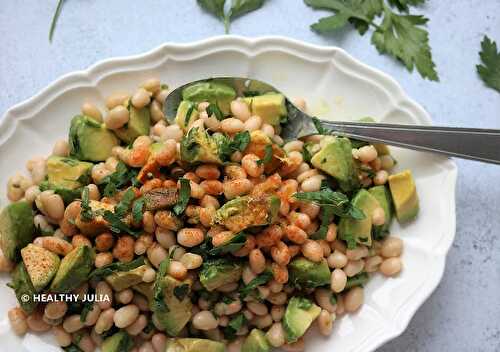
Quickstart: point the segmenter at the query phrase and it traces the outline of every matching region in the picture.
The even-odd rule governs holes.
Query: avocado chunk
[[[160,324],[170,336],[177,336],[189,321],[191,319],[192,311],[192,305],[189,292],[190,292],[192,282],[189,280],[180,281],[168,275],[166,275],[162,282],[164,301],[167,307],[166,311],[155,310],[155,307],[152,308],[154,314]]]
[[[67,293],[78,287],[85,282],[86,282],[94,263],[94,251],[89,247],[84,245],[80,245],[67,254],[62,260],[50,287],[51,291],[59,293]]]
[[[227,202],[220,208],[217,211],[214,218],[214,223],[222,224],[230,230],[234,232],[239,232],[249,227],[256,226],[267,225],[276,221],[280,206],[280,199],[276,196],[262,195],[264,196],[252,197],[248,196],[238,197]]]
[[[23,262],[20,262],[16,267],[12,273],[12,282],[7,285],[15,291],[16,297],[20,306],[25,312],[29,314],[33,312],[37,305],[33,298],[36,292],[31,281],[25,266]]]
[[[105,280],[116,292],[121,291],[134,285],[138,284],[142,282],[142,278],[144,273],[147,268],[147,265],[143,265],[128,271],[122,271],[114,272],[106,277]]]
[[[168,339],[166,347],[165,352],[225,352],[226,350],[225,346],[223,343],[207,339],[193,338],[181,338],[177,339]]]
[[[289,273],[290,277],[289,282],[299,288],[314,288],[320,286],[326,285],[330,283],[330,270],[326,260],[316,263],[305,258],[300,257],[293,260],[289,265]]]
[[[128,352],[133,349],[134,343],[132,337],[125,332],[124,330],[120,330],[120,331],[105,339],[102,344],[101,349],[102,352]]]
[[[95,236],[108,230],[108,222],[104,219],[102,215],[96,215],[89,221],[84,221],[79,214],[75,220],[75,224],[83,234],[90,236]],[[108,210],[109,211],[114,212],[114,205],[106,203],[93,200],[90,200],[89,205],[94,215],[100,211]]]
[[[58,256],[50,251],[41,247],[29,243],[26,247],[21,250],[21,255],[25,266],[31,281],[36,292],[40,292],[52,279],[55,275],[60,265],[60,260]]]
[[[257,329],[252,329],[252,330],[245,340],[241,348],[241,352],[268,352],[272,349],[264,334],[261,330]]]
[[[129,144],[133,142],[136,138],[142,135],[149,135],[150,128],[151,124],[150,119],[150,112],[148,107],[138,109],[133,106],[130,103],[128,107],[129,111],[129,120],[127,124],[123,127],[115,131],[116,135],[123,141]]]
[[[183,89],[182,94],[183,100],[191,101],[195,103],[206,102],[216,104],[224,115],[229,115],[230,111],[230,104],[236,97],[236,91],[231,87],[225,84],[212,81],[207,82],[201,82],[193,84]]]
[[[244,100],[249,107],[253,115],[260,116],[264,122],[275,126],[280,124],[281,118],[288,115],[287,109],[285,103],[285,97],[281,94],[270,93],[272,94],[268,94],[251,97],[244,98]]]
[[[184,130],[184,132],[188,131],[190,124],[199,119],[199,113],[197,108],[197,104],[193,102],[184,100],[180,104],[178,108],[175,120],[178,125]]]
[[[410,170],[406,170],[399,173],[389,176],[388,181],[396,213],[396,217],[400,223],[404,223],[413,220],[417,215],[419,211],[419,199],[417,194],[416,187],[412,174]]]
[[[49,186],[52,188],[61,188],[71,190],[77,189],[90,183],[91,174],[90,175],[93,164],[88,162],[83,162],[73,158],[67,158],[55,156],[50,156],[47,161],[47,174]]]
[[[181,160],[190,163],[209,163],[222,164],[222,160],[220,159],[219,146],[214,138],[208,135],[206,131],[199,127],[195,127],[190,129],[188,133],[182,138],[180,148]]]
[[[393,212],[392,199],[389,189],[383,185],[373,187],[368,190],[371,195],[378,201],[379,205],[383,208],[385,215],[385,221],[383,225],[378,226],[374,226],[373,231],[373,235],[375,239],[380,239],[384,237],[388,233],[392,220],[393,216]]]
[[[371,193],[364,189],[360,189],[352,200],[352,205],[363,211],[365,218],[361,220],[357,220],[350,218],[341,218],[338,229],[340,238],[348,242],[354,240],[358,243],[371,246],[372,242],[372,214],[375,209],[381,206],[375,197]]]
[[[153,299],[154,295],[154,283],[152,282],[150,283],[142,282],[140,283],[132,286],[132,289],[143,295],[148,301],[150,304]]]
[[[104,124],[102,124],[87,116],[81,115],[77,115],[72,119],[69,134],[70,156],[79,160],[97,162],[104,161],[111,156],[112,148],[119,145],[119,141],[113,132],[107,129]]]
[[[292,297],[287,306],[283,320],[283,326],[285,333],[285,340],[289,343],[295,342],[302,336],[303,336],[312,323],[319,315],[322,309],[308,299],[301,297]]]
[[[359,183],[356,167],[352,157],[352,146],[349,139],[342,137],[332,137],[329,143],[325,145],[322,149],[311,158],[311,162],[316,168],[321,170],[335,178],[338,182],[341,189],[344,191],[348,192],[358,187]]]
[[[9,204],[0,212],[0,245],[3,253],[7,259],[16,262],[19,260],[19,256],[20,250],[32,241],[35,230],[33,218],[34,218],[31,206],[26,201],[21,201]]]
[[[200,282],[208,291],[212,291],[221,286],[239,281],[242,273],[242,266],[233,260],[225,258],[219,258],[221,259],[208,260],[204,262],[199,275]]]

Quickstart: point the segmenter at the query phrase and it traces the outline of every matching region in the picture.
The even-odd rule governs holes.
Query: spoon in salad
[[[500,164],[500,130],[494,129],[461,128],[451,127],[409,125],[363,122],[330,121],[322,120],[312,117],[299,109],[286,97],[285,103],[288,114],[287,122],[282,125],[281,137],[285,140],[291,140],[321,133],[342,136],[372,143],[381,143],[404,148],[422,151],[440,153],[448,156],[474,160],[490,163]],[[182,92],[186,87],[196,83],[207,82],[216,82],[225,84],[234,88],[239,96],[273,93],[284,94],[276,88],[262,81],[239,77],[219,77],[194,81],[181,86],[172,91],[167,97],[164,106],[165,117],[172,121],[182,100]]]

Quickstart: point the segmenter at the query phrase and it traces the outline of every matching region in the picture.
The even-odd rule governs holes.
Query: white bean
[[[138,307],[133,304],[129,304],[117,310],[113,318],[114,324],[119,328],[123,328],[127,327],[133,323],[137,318],[139,315],[139,311]]]

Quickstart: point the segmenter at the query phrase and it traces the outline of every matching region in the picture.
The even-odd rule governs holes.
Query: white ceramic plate
[[[97,64],[85,71],[75,72],[62,77],[35,96],[7,111],[0,122],[0,193],[2,205],[6,205],[5,186],[9,177],[17,170],[24,170],[24,162],[35,155],[49,155],[54,140],[67,136],[71,116],[78,113],[83,99],[89,99],[102,107],[103,97],[116,90],[133,90],[141,80],[154,76],[174,87],[190,81],[213,76],[245,76],[265,80],[292,97],[299,96],[307,100],[310,112],[322,118],[341,120],[372,116],[378,121],[413,124],[431,124],[431,119],[424,109],[409,98],[395,81],[386,75],[358,61],[339,48],[315,46],[284,38],[272,37],[254,39],[232,36],[224,36],[190,44],[166,44],[144,55],[106,60]],[[393,153],[398,161],[397,169],[413,169],[422,208],[417,221],[403,227],[395,224],[391,231],[404,240],[404,270],[398,277],[389,279],[376,276],[366,285],[365,304],[358,313],[345,316],[334,324],[334,332],[330,338],[312,336],[307,338],[307,351],[371,351],[404,331],[415,312],[437,286],[443,274],[446,255],[455,235],[455,194],[456,166],[451,160],[431,154],[413,152],[394,148]],[[4,285],[9,279],[3,276],[0,285],[0,349],[4,351],[59,351],[50,345],[50,338],[29,334],[22,340],[14,336],[8,324],[7,311],[16,304],[13,292]]]

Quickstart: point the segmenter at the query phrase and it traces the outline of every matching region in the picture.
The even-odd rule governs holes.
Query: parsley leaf
[[[417,6],[421,5],[425,3],[425,0],[388,0],[389,4],[394,7],[395,7],[400,11],[408,12],[410,6]]]
[[[267,164],[270,162],[271,162],[273,155],[273,149],[271,144],[269,144],[265,146],[265,153],[263,158],[256,161],[257,165]]]
[[[394,13],[387,8],[384,8],[384,20],[372,35],[372,42],[380,53],[387,53],[401,61],[411,73],[414,67],[415,67],[423,78],[435,81],[439,80],[432,57],[430,49],[427,31],[419,27],[426,24],[428,19],[422,16],[408,15],[399,15]]]
[[[173,292],[175,296],[179,301],[183,301],[184,299],[188,294],[190,290],[190,286],[187,284],[182,284],[180,285],[175,287],[173,291]]]
[[[129,210],[135,198],[135,193],[133,189],[129,188],[123,195],[121,200],[115,207],[115,215],[121,218],[124,217]]]
[[[322,190],[313,192],[303,192],[295,193],[294,196],[297,200],[304,201],[315,202],[323,208],[329,208],[332,213],[340,217],[345,217],[357,220],[361,220],[365,218],[364,213],[350,202],[348,197],[344,194],[340,192],[335,192],[328,188],[323,188]]]
[[[271,271],[267,270],[262,273],[252,280],[246,285],[240,289],[240,298],[244,298],[260,285],[263,285],[270,281],[273,277],[273,275]]]
[[[94,218],[94,214],[90,206],[89,193],[89,191],[88,187],[84,187],[82,191],[81,211],[80,216],[83,222],[90,222]]]
[[[95,269],[94,271],[90,273],[89,278],[94,278],[101,279],[107,277],[115,272],[124,271],[129,271],[134,269],[144,264],[144,257],[141,256],[134,260],[130,262],[125,263],[119,262],[114,262],[106,265],[100,268]]]
[[[316,232],[311,235],[311,238],[316,240],[321,239],[325,239],[327,234],[328,228],[328,227],[333,221],[335,213],[334,214],[333,207],[328,206],[324,206],[322,209],[321,220],[321,224],[319,228]]]
[[[346,290],[356,286],[362,286],[368,282],[369,278],[368,274],[366,272],[362,272],[352,277],[349,277],[346,284],[345,288]]]
[[[195,109],[196,104],[194,103],[190,103],[190,105],[187,111],[185,116],[184,123],[185,126],[189,126],[189,123],[193,113]]]
[[[217,120],[221,121],[224,119],[224,115],[217,105],[212,103],[210,103],[206,110],[207,113],[210,118],[213,114],[217,119]]]
[[[481,59],[482,65],[477,65],[476,68],[479,75],[486,85],[500,92],[500,53],[497,49],[497,44],[485,35],[481,44],[482,51],[479,54]]]
[[[191,190],[190,186],[190,182],[188,179],[184,178],[180,178],[179,180],[180,184],[179,197],[177,203],[174,207],[173,210],[176,215],[178,215],[182,214],[185,210],[189,201],[190,197]]]
[[[321,122],[318,118],[314,117],[312,117],[313,124],[315,125],[316,130],[317,130],[319,135],[331,135],[332,133],[332,131],[322,126]]]
[[[231,238],[231,239],[222,245],[213,248],[208,251],[208,255],[215,256],[220,255],[228,253],[233,253],[242,248],[246,242],[246,238],[247,238],[246,234],[244,232],[240,232],[236,234]]]
[[[163,279],[166,275],[170,264],[170,256],[167,256],[160,264],[153,287],[153,300],[151,304],[153,312],[168,312],[169,310],[164,300],[163,283]]]
[[[142,197],[141,197],[135,201],[132,208],[133,221],[136,223],[140,223],[142,221],[143,217],[143,211],[145,203],[145,199]]]
[[[121,161],[117,165],[116,169],[114,173],[106,177],[101,181],[99,185],[103,190],[102,194],[107,197],[111,197],[115,195],[117,191],[127,185],[131,184],[134,186],[140,185],[136,178],[138,174],[138,170],[132,168],[128,168],[126,164]]]
[[[224,13],[225,0],[197,0],[198,4],[205,10],[224,22],[225,30],[226,33],[229,33],[230,22],[235,19],[245,14],[256,10],[263,6],[265,0],[232,0],[230,10],[226,13]]]
[[[234,137],[230,145],[230,148],[234,151],[238,151],[242,152],[246,149],[249,144],[251,140],[251,137],[249,131],[244,131],[242,132],[238,132]]]
[[[238,313],[235,317],[230,320],[228,324],[224,329],[224,337],[229,340],[234,340],[236,337],[236,333],[247,323],[247,319],[243,313]]]
[[[421,27],[427,23],[428,19],[422,16],[395,13],[381,0],[303,0],[306,4],[314,8],[333,11],[334,15],[321,19],[310,27],[315,31],[321,34],[327,34],[343,27],[350,22],[362,36],[370,27],[375,29],[370,40],[381,54],[388,54],[401,61],[410,73],[415,67],[423,78],[435,81],[439,80],[432,57],[428,37],[428,32]],[[407,12],[408,6],[421,4],[425,0],[389,0],[390,5]],[[379,16],[384,16],[382,21],[379,25],[373,21]]]
[[[86,301],[83,306],[82,310],[80,314],[80,320],[83,324],[84,323],[86,319],[88,314],[92,311],[94,306],[92,301]]]
[[[111,211],[107,210],[105,210],[102,214],[103,218],[109,223],[110,232],[111,231],[118,234],[123,233],[127,233],[133,236],[137,237],[143,232],[140,230],[134,230],[130,228],[127,224],[122,221],[120,217]]]

